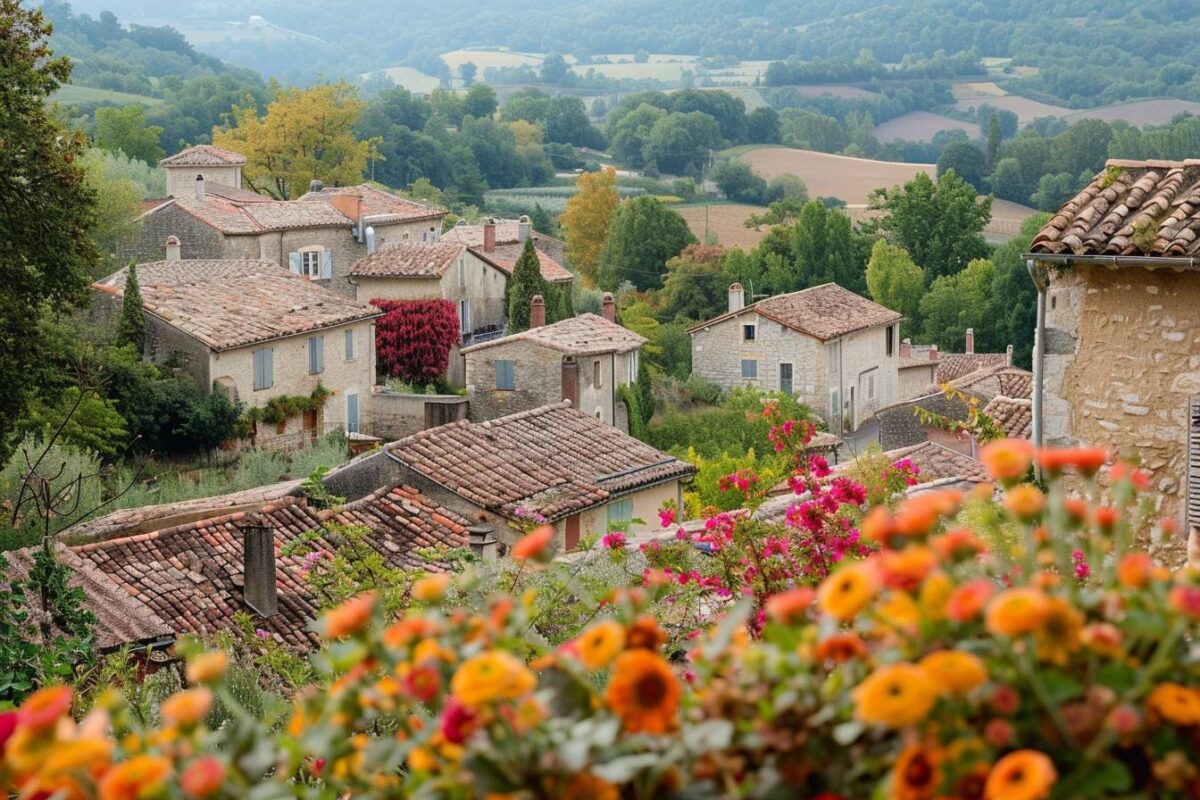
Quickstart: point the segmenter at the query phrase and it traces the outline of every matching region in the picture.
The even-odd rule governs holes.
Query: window
[[[457,264],[458,280],[460,288],[465,287],[466,283],[465,274],[465,259],[463,255],[458,256]]]
[[[827,372],[831,374],[837,374],[840,372],[841,350],[841,341],[835,341],[826,346],[827,362]]]
[[[353,330],[347,330],[345,333],[345,361],[351,361],[355,359],[355,339]]]
[[[462,299],[459,304],[460,332],[464,336],[471,331],[470,307],[470,303],[469,299]]]
[[[358,397],[357,393],[351,392],[346,394],[346,429],[347,433],[355,433],[359,432],[359,414]]]
[[[757,360],[749,359],[743,359],[741,362],[741,377],[744,379],[757,379],[758,375],[758,364]]]
[[[1189,422],[1188,433],[1188,440],[1186,521],[1189,532],[1200,525],[1200,395],[1192,395],[1189,400],[1188,417]]]
[[[301,261],[301,276],[310,279],[318,279],[321,275],[321,271],[322,251],[316,250],[309,250],[300,253]]]
[[[755,341],[756,337],[756,325],[752,324],[746,324],[742,326],[743,341]]]
[[[874,374],[868,375],[868,380],[867,399],[874,399],[875,395],[875,378]]]
[[[629,368],[628,375],[628,383],[636,383],[639,369],[639,351],[635,349],[636,350],[631,351],[627,360]]]
[[[270,347],[253,351],[253,390],[263,390],[273,388],[273,351]]]
[[[515,390],[515,362],[512,360],[498,360],[494,362],[496,385],[496,390],[506,390],[510,391]]]
[[[310,280],[321,279],[330,279],[332,275],[332,249],[318,247],[309,247],[302,250],[289,253],[289,268],[295,274]]]
[[[602,387],[602,378],[601,361],[598,359],[593,362],[593,385],[596,389]]]
[[[316,374],[323,372],[324,368],[324,335],[308,337],[308,351],[309,373]]]
[[[890,326],[885,330],[886,338],[886,356],[891,357],[894,352],[894,348],[895,326]]]
[[[623,498],[610,502],[607,507],[607,526],[610,531],[627,532],[633,517],[633,505],[632,498]]]
[[[781,363],[779,367],[780,371],[779,392],[789,395],[793,393],[793,365],[790,363]]]

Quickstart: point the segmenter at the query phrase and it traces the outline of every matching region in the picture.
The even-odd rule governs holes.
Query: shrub
[[[460,325],[454,303],[441,299],[403,301],[399,300],[375,299],[370,302],[387,313],[376,322],[376,350],[379,367],[384,374],[414,384],[424,384],[438,381],[446,372],[450,351],[460,338]]]

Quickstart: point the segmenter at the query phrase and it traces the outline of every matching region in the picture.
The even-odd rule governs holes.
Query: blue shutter
[[[496,389],[501,390],[515,390],[515,365],[513,360],[498,360],[494,362],[495,368]]]
[[[324,364],[323,350],[324,336],[313,336],[308,338],[309,373],[319,373],[323,372]]]
[[[298,252],[291,252],[289,255],[289,264],[291,272],[297,275],[302,274],[302,265],[301,254]]]
[[[345,358],[347,361],[355,359],[354,344],[354,332],[352,329],[345,331]]]
[[[323,252],[321,266],[321,279],[332,279],[332,249],[326,248]]]
[[[264,348],[253,352],[254,390],[260,390],[272,388],[273,380],[272,348]]]
[[[346,429],[348,433],[357,433],[359,429],[359,418],[358,397],[357,393],[346,393],[346,399],[347,407]]]
[[[265,366],[264,370],[265,382],[264,388],[268,389],[273,387],[273,348],[269,348],[265,350]]]

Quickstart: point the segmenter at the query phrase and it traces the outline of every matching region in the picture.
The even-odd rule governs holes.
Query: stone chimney
[[[531,299],[530,329],[539,328],[545,326],[546,322],[546,309],[544,299],[542,295],[538,294]]]
[[[496,221],[492,218],[488,218],[483,225],[483,248],[485,252],[494,252],[496,245]]]
[[[203,203],[206,199],[206,195],[205,180],[203,174],[197,174],[195,181],[195,196],[197,201]]]
[[[331,195],[330,200],[331,204],[342,214],[348,218],[357,225],[361,217],[362,205],[362,196],[356,193],[339,193]]]
[[[740,283],[735,282],[729,286],[728,293],[728,312],[734,312],[739,311],[745,306],[744,289]]]
[[[468,528],[469,546],[476,556],[485,561],[493,561],[497,560],[498,543],[493,534],[493,527],[485,525],[476,525]]]
[[[974,331],[972,327],[965,330],[965,353],[969,355],[974,354],[975,350]]]
[[[1006,348],[1006,366],[1012,366],[1013,362],[1013,345],[1009,344]]]
[[[906,338],[900,341],[899,355],[906,358],[911,357],[911,339]]]
[[[603,296],[602,301],[602,314],[604,318],[611,322],[615,322],[616,313],[615,300],[611,293],[606,292]]]
[[[312,179],[309,184],[308,191],[311,192],[319,192],[323,190],[324,186],[323,182],[317,179]]]
[[[573,407],[577,407],[579,400],[579,363],[571,356],[567,356],[562,360],[561,377],[561,389],[562,399],[570,402]]]
[[[518,241],[522,244],[529,238],[531,230],[531,223],[530,218],[526,215],[522,215],[518,221]]]
[[[174,235],[169,235],[165,242],[165,259],[169,261],[176,261],[181,260],[181,243],[179,238]]]
[[[276,570],[273,529],[256,521],[248,521],[242,527],[244,549],[243,584],[244,599],[247,606],[262,617],[270,617],[278,613],[278,602],[276,582]]]
[[[929,357],[931,361],[938,361],[938,349],[937,345],[931,345],[929,349]]]

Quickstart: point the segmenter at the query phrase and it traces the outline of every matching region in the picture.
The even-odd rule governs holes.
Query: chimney
[[[972,327],[965,330],[965,353],[969,355],[974,353],[974,332]]]
[[[377,248],[376,241],[376,234],[373,226],[367,226],[365,230],[365,241],[368,255],[375,252]]]
[[[938,361],[938,349],[937,345],[931,345],[929,349],[929,357],[931,361]]]
[[[1012,366],[1013,362],[1013,345],[1009,344],[1006,349],[1006,366]]]
[[[494,252],[496,245],[496,221],[492,218],[488,218],[483,225],[483,248],[485,252]]]
[[[579,364],[573,357],[567,356],[562,360],[561,377],[562,399],[571,403],[572,407],[577,407],[579,402]]]
[[[322,181],[313,178],[310,182],[308,189],[309,192],[319,192],[324,189],[324,185]]]
[[[544,299],[542,295],[538,294],[533,296],[531,303],[530,325],[530,329],[539,328],[545,326],[546,315],[546,311]]]
[[[205,202],[206,198],[205,180],[203,174],[196,174],[195,191],[196,200],[201,203]]]
[[[179,238],[174,235],[169,235],[165,242],[165,258],[169,261],[176,261],[181,260],[181,243]]]
[[[485,561],[495,561],[497,557],[498,543],[493,534],[493,527],[485,525],[476,525],[468,528],[469,546],[476,556]]]
[[[264,618],[278,614],[278,603],[276,581],[276,570],[273,529],[256,521],[251,521],[242,526],[244,550],[243,585],[244,599],[247,606]]]
[[[605,292],[602,298],[602,314],[604,318],[611,322],[615,322],[616,313],[615,304],[615,299],[611,293]]]
[[[362,197],[357,193],[340,193],[334,194],[330,197],[330,201],[334,208],[357,225],[361,216]]]
[[[745,306],[743,286],[739,283],[735,282],[729,286],[728,295],[728,311],[733,312],[740,311]]]
[[[899,352],[900,356],[907,358],[911,356],[911,339],[906,338],[902,340],[901,339]]]
[[[531,227],[531,223],[530,218],[526,215],[522,215],[518,221],[518,242],[522,244],[529,238]]]

